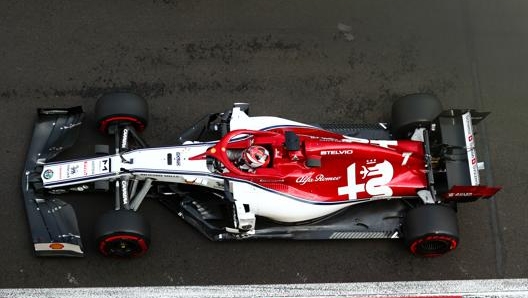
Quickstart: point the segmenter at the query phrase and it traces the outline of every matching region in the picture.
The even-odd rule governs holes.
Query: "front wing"
[[[41,256],[83,256],[83,249],[74,209],[70,205],[43,192],[40,178],[41,164],[53,158],[65,149],[71,147],[77,138],[84,116],[81,106],[67,109],[38,109],[38,119],[35,125],[33,134],[24,169],[22,180],[22,190],[30,229],[34,246],[35,254]]]

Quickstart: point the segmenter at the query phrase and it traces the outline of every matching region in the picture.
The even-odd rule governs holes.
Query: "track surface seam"
[[[470,65],[474,99],[476,100],[475,105],[479,110],[483,110],[483,99],[479,73],[479,66],[474,38],[475,33],[471,26],[471,18],[469,5],[469,1],[465,0],[463,3],[462,14],[466,30],[465,35],[467,43],[467,52]],[[498,212],[498,208],[495,197],[491,197],[488,202],[488,205],[490,213],[490,221],[495,247],[495,254],[496,272],[498,277],[503,278],[505,274],[504,270],[503,259],[504,250],[503,249],[503,241],[500,228]],[[479,126],[479,130],[484,137],[481,143],[481,155],[486,167],[486,183],[489,185],[494,185],[491,160],[489,156],[490,153],[487,136],[487,131],[485,122],[481,122]]]
[[[404,297],[408,298],[441,297],[457,298],[468,297],[528,297],[528,279],[506,279],[496,280],[468,280],[433,281],[392,282],[350,283],[289,284],[213,286],[150,287],[95,288],[46,288],[0,289],[0,297],[8,297],[12,298],[23,297],[29,298],[36,297],[76,298],[87,297],[103,297],[107,298],[120,297],[134,298],[139,297],[145,298],[164,297],[201,297],[205,298],[218,297],[348,297]]]

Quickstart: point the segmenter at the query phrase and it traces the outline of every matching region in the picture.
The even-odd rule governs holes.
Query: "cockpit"
[[[297,171],[311,167],[321,167],[320,156],[307,156],[304,146],[304,144],[296,133],[289,131],[282,133],[267,131],[238,130],[229,133],[219,142],[214,146],[208,149],[206,154],[208,163],[209,170],[215,173],[246,177],[255,175],[262,176],[282,176],[293,171]]]

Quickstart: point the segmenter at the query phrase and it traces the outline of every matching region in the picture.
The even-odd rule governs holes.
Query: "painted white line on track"
[[[460,297],[486,297],[507,298],[528,297],[528,279],[497,279],[493,280],[427,281],[403,282],[341,283],[253,285],[196,286],[157,287],[67,288],[38,288],[0,289],[0,297],[12,298],[25,297],[58,297],[77,298],[84,297],[88,298],[101,297],[109,298],[118,297],[132,298],[137,297],[147,298],[154,297],[240,297],[394,297],[418,297],[422,298],[429,297],[447,297],[451,298]]]

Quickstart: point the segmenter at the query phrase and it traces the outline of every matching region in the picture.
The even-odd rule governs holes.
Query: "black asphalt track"
[[[0,171],[0,226],[3,232],[0,247],[0,287],[48,287],[299,283],[506,278],[528,278],[526,200],[528,171],[526,158],[528,117],[528,2],[523,0],[405,1],[195,1],[20,1],[0,1],[0,139],[2,160]],[[388,120],[392,102],[400,95],[427,91],[438,96],[446,107],[473,108],[493,112],[479,128],[480,158],[488,163],[483,179],[505,188],[493,200],[471,203],[458,208],[462,243],[456,251],[441,258],[425,259],[412,257],[398,241],[321,241],[317,242],[263,241],[212,243],[154,201],[145,202],[141,209],[153,226],[153,243],[148,255],[136,260],[105,259],[96,252],[92,238],[92,227],[98,215],[112,207],[112,197],[85,195],[65,198],[76,208],[87,256],[81,259],[37,258],[33,256],[20,188],[21,172],[37,107],[58,107],[83,105],[88,113],[81,140],[64,157],[80,156],[92,152],[93,144],[108,141],[94,130],[92,110],[96,100],[103,92],[127,90],[145,97],[151,106],[151,123],[144,136],[151,145],[170,145],[181,131],[205,113],[224,110],[234,102],[250,102],[252,115],[277,115],[305,122],[374,122]]]

